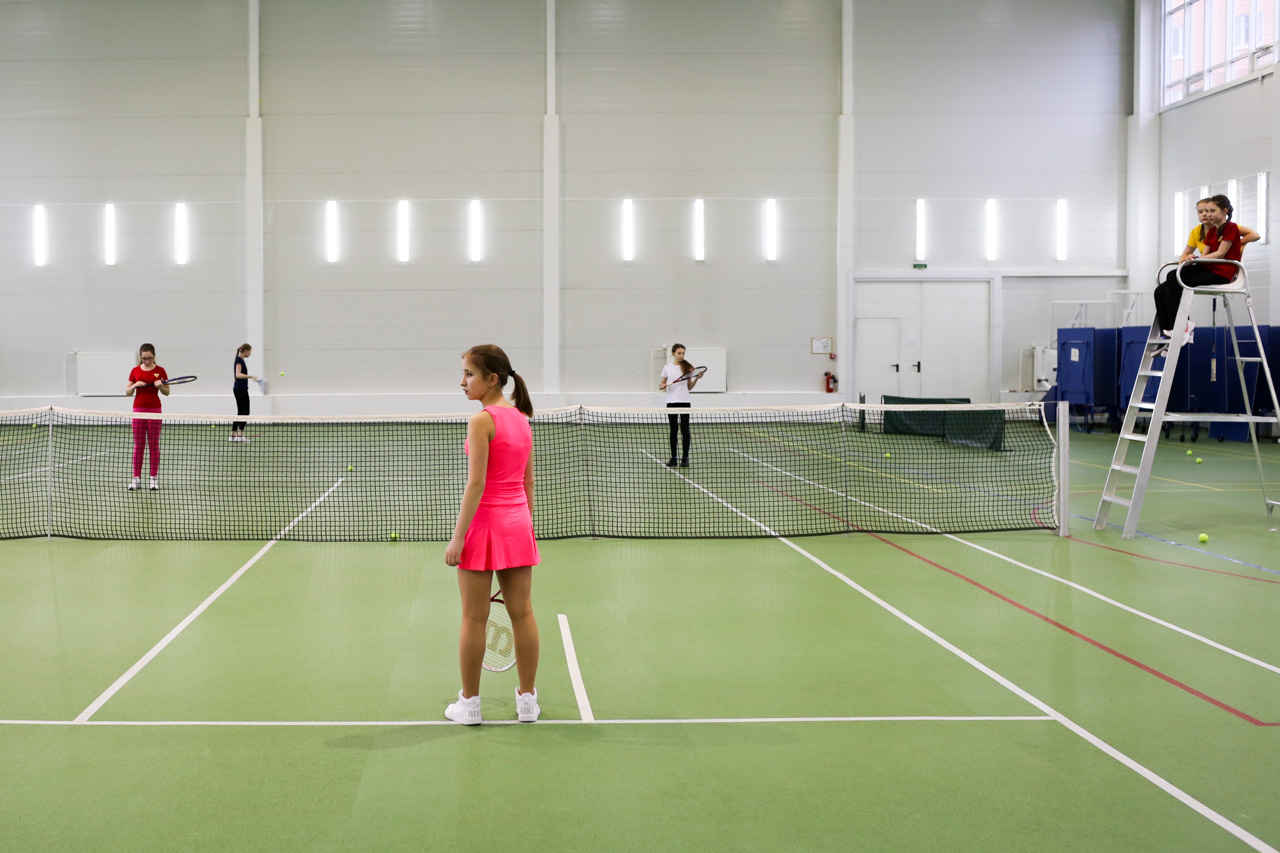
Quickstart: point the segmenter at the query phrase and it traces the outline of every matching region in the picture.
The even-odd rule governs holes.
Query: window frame
[[[1169,109],[1232,86],[1251,81],[1274,71],[1280,40],[1280,0],[1164,0],[1161,4],[1160,111]],[[1268,33],[1261,32],[1268,4],[1270,4],[1271,25]],[[1247,30],[1247,43],[1240,43],[1237,38],[1242,19]],[[1201,68],[1191,71],[1197,48],[1202,51]],[[1214,54],[1215,41],[1220,37],[1222,45],[1221,57]],[[1174,63],[1181,63],[1181,76],[1173,77]],[[1180,14],[1181,22],[1175,25],[1170,22]],[[1247,67],[1239,69],[1240,62],[1247,60]],[[1201,26],[1195,26],[1198,14]]]

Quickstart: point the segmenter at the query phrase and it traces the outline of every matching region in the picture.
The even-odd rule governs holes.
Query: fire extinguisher
[[[828,371],[824,373],[825,381],[825,391],[828,393],[835,393],[837,388],[838,379],[832,372]]]

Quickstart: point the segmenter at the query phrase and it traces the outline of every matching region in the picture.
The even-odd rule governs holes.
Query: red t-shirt
[[[157,387],[153,384],[135,388],[133,410],[161,409],[161,396]],[[131,372],[129,378],[130,383],[141,381],[153,383],[158,379],[168,380],[166,371],[157,364],[152,370],[148,371],[139,366],[135,367]]]
[[[1237,225],[1233,222],[1227,222],[1219,229],[1202,227],[1202,239],[1207,250],[1206,254],[1217,251],[1222,241],[1231,241],[1231,246],[1224,258],[1228,260],[1240,261],[1242,256],[1241,236]],[[1234,280],[1238,273],[1238,269],[1235,265],[1209,262],[1200,265],[1230,281]]]

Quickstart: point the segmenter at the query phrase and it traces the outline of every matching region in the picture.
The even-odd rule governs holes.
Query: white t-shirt
[[[667,379],[666,394],[666,402],[671,403],[687,403],[691,402],[690,394],[687,381],[677,383],[673,381],[683,375],[683,371],[678,364],[666,364],[663,369],[661,376]]]

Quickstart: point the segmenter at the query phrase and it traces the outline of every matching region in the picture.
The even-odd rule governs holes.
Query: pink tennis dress
[[[524,488],[524,475],[532,449],[532,432],[528,418],[515,407],[489,406],[484,408],[494,420],[495,434],[490,443],[485,486],[477,510],[464,539],[460,568],[475,571],[492,571],[539,564],[539,556],[533,530],[531,515]],[[465,450],[469,456],[469,445],[464,445]]]

